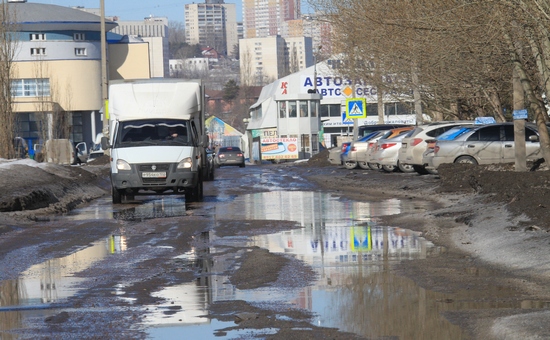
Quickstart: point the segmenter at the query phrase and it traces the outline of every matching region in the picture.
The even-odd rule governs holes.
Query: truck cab
[[[111,178],[113,203],[121,203],[122,199],[133,199],[135,195],[185,195],[186,201],[195,201],[203,198],[203,182],[206,176],[207,166],[206,148],[208,143],[208,138],[205,132],[203,105],[204,101],[204,91],[200,82],[169,79],[143,80],[114,82],[110,84],[109,99],[109,139],[103,137],[102,142],[104,148],[110,148],[111,158]]]

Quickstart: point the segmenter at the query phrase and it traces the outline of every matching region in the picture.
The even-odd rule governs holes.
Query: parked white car
[[[472,125],[474,122],[466,121],[455,121],[451,122],[447,121],[441,121],[418,126],[407,133],[401,142],[401,147],[399,151],[398,160],[401,165],[411,165],[418,174],[427,174],[428,172],[424,167],[422,157],[427,148],[426,140],[436,138],[443,133],[456,126],[465,125]]]
[[[373,163],[377,163],[379,167],[386,172],[393,172],[398,170],[406,173],[415,172],[414,168],[410,165],[401,164],[398,159],[399,153],[403,139],[407,133],[407,131],[403,131],[398,135],[392,138],[382,139],[378,140],[377,144],[376,149],[372,158]]]
[[[380,168],[376,153],[378,150],[378,144],[380,140],[389,139],[405,134],[410,131],[415,127],[412,126],[408,126],[410,127],[398,128],[387,131],[384,135],[380,136],[375,139],[371,140],[368,146],[365,157],[367,164],[371,169],[375,170]]]
[[[379,131],[372,132],[364,137],[352,143],[347,153],[342,157],[344,166],[348,169],[354,169],[358,166],[363,169],[370,169],[366,161],[366,155],[368,147],[371,141],[376,141],[380,138],[385,134],[386,134],[387,130],[381,130]]]

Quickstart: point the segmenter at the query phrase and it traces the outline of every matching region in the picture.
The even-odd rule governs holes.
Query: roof
[[[14,15],[19,31],[52,30],[69,30],[92,31],[100,31],[101,17],[97,15],[73,8],[55,5],[23,2],[11,2],[7,4],[9,9],[14,11]],[[105,26],[107,31],[112,29],[119,24],[109,20],[105,20]]]

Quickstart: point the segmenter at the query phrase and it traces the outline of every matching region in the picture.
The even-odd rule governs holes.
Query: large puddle
[[[220,198],[214,203],[205,201],[204,206],[221,227],[225,220],[244,219],[296,221],[302,228],[250,238],[235,237],[219,238],[213,232],[202,235],[208,248],[196,248],[177,257],[201,268],[202,276],[193,282],[166,287],[155,295],[165,299],[165,303],[152,306],[138,306],[149,312],[144,325],[151,339],[176,338],[182,334],[189,338],[234,338],[254,335],[247,331],[232,330],[224,333],[217,332],[237,324],[207,318],[209,304],[218,301],[243,300],[255,305],[268,304],[282,301],[291,307],[309,310],[315,314],[313,322],[315,326],[332,327],[372,338],[421,339],[463,339],[464,335],[459,328],[444,319],[440,313],[449,310],[478,309],[496,306],[470,300],[465,291],[457,302],[457,297],[425,290],[410,280],[392,273],[392,264],[402,261],[412,261],[438,255],[442,250],[410,230],[376,224],[378,216],[413,212],[432,208],[428,204],[410,200],[404,201],[393,199],[376,202],[356,202],[317,192],[275,191],[241,196],[229,199]],[[30,268],[17,279],[0,282],[0,332],[24,326],[24,313],[45,313],[51,308],[61,307],[66,299],[75,294],[79,281],[74,275],[99,261],[126,249],[125,236],[112,236],[98,241],[91,246],[66,257],[54,259]],[[237,290],[223,274],[231,262],[227,258],[243,255],[227,252],[233,246],[258,246],[275,253],[291,255],[305,262],[317,272],[318,278],[312,285],[298,289],[264,288],[252,290]],[[130,204],[113,211],[107,200],[98,200],[96,204],[77,211],[68,219],[121,218],[131,221],[156,217],[177,216],[185,217],[188,212],[179,198],[145,200],[138,204]],[[504,302],[499,308],[523,307]],[[275,333],[277,329],[257,330],[263,334]],[[215,254],[213,261],[205,259],[204,253]]]

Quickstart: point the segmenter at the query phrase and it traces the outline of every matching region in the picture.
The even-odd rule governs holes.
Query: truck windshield
[[[119,122],[115,143],[115,147],[131,147],[138,146],[161,145],[186,146],[190,145],[192,138],[190,138],[191,131],[188,127],[190,123],[186,120],[155,120],[150,119],[146,120],[140,120]]]

